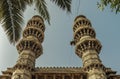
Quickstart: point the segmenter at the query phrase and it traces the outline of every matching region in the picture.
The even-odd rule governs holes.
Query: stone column
[[[45,73],[44,78],[45,79],[47,79],[47,75]]]
[[[38,75],[35,75],[35,79],[38,79]]]
[[[44,34],[45,28],[43,19],[40,16],[36,15],[32,17],[33,18],[29,20],[25,29],[23,32],[23,37],[19,42],[16,47],[17,47],[18,53],[19,53],[19,57],[15,66],[14,67],[15,71],[13,72],[12,79],[31,79],[32,77],[31,72],[34,70],[35,66],[35,61],[42,53],[43,52],[42,45],[41,45],[44,39]]]
[[[92,27],[92,25],[90,21],[83,15],[79,15],[81,16],[77,16],[74,21],[73,32],[74,30],[74,40],[73,42],[75,46],[75,51],[77,55],[81,58],[82,58],[83,66],[84,70],[88,73],[88,79],[107,79],[105,73],[104,68],[105,70],[105,68],[100,59],[99,56],[100,51],[102,46],[99,40],[96,39],[96,35],[95,31]]]
[[[53,75],[53,79],[56,79],[56,75],[54,73]]]
[[[71,78],[74,79],[74,75],[72,73]]]
[[[62,79],[65,79],[65,75],[63,73],[62,75]]]

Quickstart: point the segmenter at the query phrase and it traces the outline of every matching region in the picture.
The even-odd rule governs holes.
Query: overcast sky
[[[46,27],[45,34],[45,39],[42,45],[43,45],[43,55],[40,56],[36,61],[36,66],[39,67],[43,67],[43,66],[47,67],[56,66],[61,67],[59,66],[71,67],[75,66],[76,67],[81,67],[82,65],[81,58],[78,57],[74,52],[74,47],[70,46],[70,42],[73,38],[73,33],[72,29],[73,25],[73,21],[76,16],[80,14],[84,14],[91,22],[95,30],[97,35],[97,40],[98,38],[101,42],[103,47],[102,48],[100,55],[99,55],[104,65],[111,68],[119,73],[120,73],[120,61],[119,63],[120,57],[120,13],[116,14],[109,9],[108,6],[102,13],[97,7],[97,1],[99,0],[80,0],[81,2],[80,8],[78,8],[79,2],[78,0],[73,0],[72,5],[72,12],[71,14],[67,14],[61,10],[49,1],[47,3],[51,18],[51,25],[48,25],[46,21],[45,23]],[[17,60],[18,56],[17,50],[16,50],[15,46],[11,45],[10,44],[4,32],[2,27],[0,27],[0,71],[2,71],[6,70],[7,67],[13,67],[15,64]],[[28,7],[26,11],[25,10],[24,18],[25,22],[23,26],[23,28],[24,28],[28,20],[38,12],[35,12],[33,7]]]

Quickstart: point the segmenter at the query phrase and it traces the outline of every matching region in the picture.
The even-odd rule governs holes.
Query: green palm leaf
[[[3,11],[1,5],[2,7],[2,2],[0,2],[0,23],[1,23]]]
[[[58,6],[64,10],[68,11],[66,12],[71,12],[71,1],[73,0],[49,0],[51,1],[58,5]]]
[[[11,43],[15,44],[15,42],[17,42],[19,40],[21,32],[21,25],[23,22],[23,20],[22,15],[23,15],[21,10],[18,9],[18,7],[15,7],[19,4],[14,4],[14,0],[1,0],[1,4],[0,5],[2,12],[0,14],[2,14],[2,18],[1,16],[2,20],[2,26],[4,29],[10,42]]]
[[[31,5],[33,2],[33,0],[10,0],[14,3],[12,4],[17,4],[16,7],[16,8],[21,10],[24,11],[25,10],[27,5]]]
[[[24,0],[25,3],[31,5],[33,3],[33,0]],[[23,1],[23,0],[22,0]]]
[[[2,19],[2,10],[0,6],[0,22]]]
[[[49,25],[50,23],[50,18],[47,8],[45,0],[34,0],[36,8],[37,8],[37,10],[44,19],[48,21]]]
[[[21,26],[23,22],[23,16],[22,18],[23,13],[25,10],[27,5],[32,5],[33,3],[33,1],[34,1],[36,8],[39,13],[43,18],[43,19],[47,20],[50,25],[50,19],[49,12],[48,12],[45,0],[2,0],[0,2],[0,20],[2,24],[2,26],[4,29],[10,42],[11,43],[15,44],[19,39],[21,34]],[[66,10],[68,12],[72,11],[71,10],[71,1],[73,0],[50,0],[53,2],[58,5],[61,9]]]

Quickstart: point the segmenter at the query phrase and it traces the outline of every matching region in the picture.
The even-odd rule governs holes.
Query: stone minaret
[[[17,47],[16,45],[19,55],[19,57],[15,66],[14,67],[15,70],[12,75],[12,79],[32,79],[32,75],[31,71],[33,71],[35,67],[35,62],[36,58],[37,58],[41,55],[43,51],[41,43],[43,42],[44,38],[44,33],[45,29],[44,22],[42,18],[40,16],[36,15],[37,16],[33,16],[32,19],[29,20],[25,29],[23,32],[23,37],[17,45]]]
[[[85,16],[81,15],[79,16],[77,16],[74,21],[73,32],[74,30],[74,42],[73,42],[75,45],[75,51],[77,55],[81,58],[82,58],[83,66],[84,70],[88,73],[88,79],[107,79],[106,76],[104,69],[105,69],[105,68],[100,59],[99,56],[100,51],[102,46],[100,42],[98,42],[100,41],[96,39],[96,35],[95,31],[92,27],[91,23]]]

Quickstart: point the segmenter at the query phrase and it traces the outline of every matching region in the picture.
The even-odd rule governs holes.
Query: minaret
[[[92,27],[91,23],[84,15],[80,15],[76,17],[74,21],[73,32],[74,30],[74,42],[71,42],[75,44],[75,52],[81,59],[82,57],[83,66],[84,70],[88,73],[88,79],[107,79],[106,77],[105,70],[104,72],[105,68],[100,59],[99,56],[100,51],[102,46],[100,42],[98,42],[100,41],[96,39],[96,35],[95,31]]]
[[[12,75],[12,79],[32,79],[31,71],[33,71],[35,67],[35,62],[36,58],[37,58],[41,55],[43,51],[41,43],[43,42],[44,38],[44,34],[45,28],[43,19],[40,16],[36,15],[32,17],[33,18],[29,20],[25,29],[23,32],[23,37],[17,45],[17,47],[16,45],[19,55],[19,57],[15,66],[14,67],[15,70]]]

